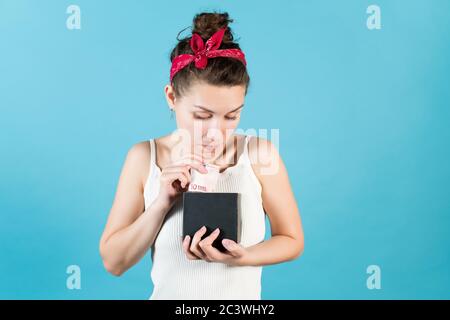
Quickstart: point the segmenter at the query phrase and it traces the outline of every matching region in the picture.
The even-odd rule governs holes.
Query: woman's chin
[[[206,150],[202,151],[202,155],[205,157],[213,157],[215,155],[214,151],[204,151]]]

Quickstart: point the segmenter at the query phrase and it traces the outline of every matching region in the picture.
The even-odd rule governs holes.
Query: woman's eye
[[[209,116],[205,117],[201,117],[197,115],[194,114],[194,117],[195,119],[206,120],[212,117]]]
[[[205,120],[212,118],[212,116],[201,116],[194,114],[194,119]],[[226,120],[231,120],[229,121],[236,120],[239,118],[236,116],[232,117],[225,117]]]

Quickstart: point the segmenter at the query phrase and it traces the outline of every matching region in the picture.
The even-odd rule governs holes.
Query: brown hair
[[[208,58],[208,63],[205,69],[197,69],[193,62],[175,74],[171,83],[177,96],[181,96],[190,86],[193,82],[198,81],[213,85],[222,86],[227,86],[244,85],[246,89],[246,94],[249,85],[250,79],[245,65],[237,59],[225,57]],[[204,12],[196,15],[193,20],[192,33],[197,33],[205,41],[221,28],[228,27],[225,33],[219,49],[240,49],[239,45],[233,41],[233,36],[231,30],[227,25],[233,21],[226,12],[222,13],[210,13]],[[178,38],[181,32],[177,35],[178,43],[172,51],[170,57],[171,62],[177,56],[181,54],[193,54],[190,44],[191,36],[181,39]]]

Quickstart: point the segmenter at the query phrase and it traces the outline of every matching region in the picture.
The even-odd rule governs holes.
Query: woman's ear
[[[170,108],[171,109],[173,110],[175,106],[176,96],[175,98],[175,93],[172,86],[170,85],[166,85],[164,88],[165,96],[168,104]]]

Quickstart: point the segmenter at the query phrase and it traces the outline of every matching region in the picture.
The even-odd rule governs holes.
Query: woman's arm
[[[276,148],[270,141],[259,138],[252,138],[249,142],[249,155],[254,171],[260,182],[262,187],[262,197],[264,209],[270,220],[272,238],[247,248],[247,254],[242,264],[247,265],[263,265],[274,264],[295,259],[301,255],[304,249],[304,236],[299,212],[294,195],[291,188],[287,171],[283,162]]]
[[[105,267],[110,273],[119,276],[139,261],[152,245],[162,225],[166,214],[170,208],[168,204],[157,199],[153,204],[144,211],[143,185],[146,177],[142,177],[143,172],[148,172],[150,160],[150,154],[148,142],[144,142],[134,145],[128,152],[119,180],[114,201],[109,216],[106,226],[100,241],[100,253]]]

